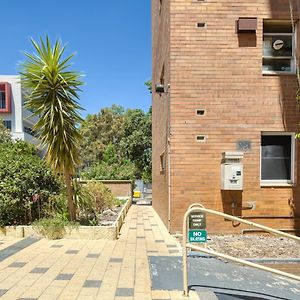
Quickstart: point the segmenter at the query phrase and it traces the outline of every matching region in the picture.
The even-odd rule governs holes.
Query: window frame
[[[295,184],[295,179],[296,157],[296,136],[294,132],[261,132],[261,143],[262,141],[262,137],[265,136],[290,136],[291,138],[291,153],[290,180],[281,179],[277,180],[271,179],[273,180],[268,180],[262,179],[262,142],[260,145],[260,177],[259,175],[260,181],[260,186],[262,187],[275,186],[294,186]]]
[[[295,32],[271,33],[265,33],[263,28],[263,33],[262,54],[262,74],[265,75],[295,75],[297,70],[296,65],[297,67],[296,60],[295,50],[297,43],[297,23],[294,23]],[[292,56],[264,56],[263,51],[264,53],[264,39],[265,35],[270,37],[275,36],[291,36],[292,38]],[[290,61],[291,71],[271,71],[263,70],[263,59],[287,59],[288,57]],[[265,23],[277,25],[284,24],[291,24],[292,27],[291,21],[287,20],[263,20],[264,25]]]
[[[11,91],[10,84],[7,82],[0,82],[0,86],[3,86],[4,88],[4,93],[5,103],[6,107],[4,108],[0,108],[0,113],[11,113]]]
[[[6,100],[6,95],[5,90],[3,91],[4,90],[0,90],[0,95],[4,95],[2,96],[0,96],[0,110],[5,110],[7,105]],[[2,107],[3,101],[4,103],[4,107]]]

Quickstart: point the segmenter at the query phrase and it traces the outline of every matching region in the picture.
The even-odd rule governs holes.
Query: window
[[[199,116],[205,116],[205,109],[197,109],[196,111],[196,115]]]
[[[5,91],[1,90],[0,91],[0,109],[6,109],[6,102]]]
[[[10,113],[11,111],[11,95],[10,84],[6,82],[0,82],[0,113]]]
[[[263,133],[261,139],[261,183],[268,185],[292,184],[294,180],[295,145],[295,135],[292,133],[273,133]]]
[[[264,21],[263,34],[263,58],[262,62],[263,66],[263,73],[269,74],[284,73],[295,73],[294,41],[294,37],[293,30],[291,22],[283,21]]]
[[[197,135],[196,137],[196,141],[199,142],[205,142],[206,141],[206,137],[203,135]]]
[[[9,130],[11,131],[12,129],[12,121],[10,120],[4,120],[3,123],[4,127]]]
[[[32,136],[35,136],[36,135],[34,131],[33,132],[32,128],[28,127],[25,126],[24,128],[24,132]]]

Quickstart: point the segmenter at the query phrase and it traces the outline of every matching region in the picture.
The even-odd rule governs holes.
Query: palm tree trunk
[[[75,221],[76,219],[76,212],[74,203],[73,198],[73,191],[71,183],[71,177],[68,171],[66,169],[64,173],[66,187],[67,189],[68,208],[69,214],[69,220],[71,221]]]

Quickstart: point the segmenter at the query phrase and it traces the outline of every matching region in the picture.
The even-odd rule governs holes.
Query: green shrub
[[[63,237],[66,232],[65,226],[69,226],[72,228],[78,227],[78,223],[70,222],[64,219],[59,215],[58,215],[51,218],[43,218],[34,222],[33,223],[33,229],[39,234],[49,239],[59,239],[63,238]]]
[[[81,177],[84,179],[93,180],[134,180],[135,176],[136,169],[135,165],[131,161],[127,160],[120,163],[110,163],[103,161],[96,165],[92,166],[81,173]]]
[[[115,199],[110,189],[100,182],[89,182],[83,188],[87,191],[88,191],[90,195],[92,200],[92,204],[93,208],[96,213],[100,213],[104,210],[110,208],[114,206]]]
[[[36,153],[34,146],[22,141],[15,142],[6,142],[0,143],[0,226],[8,225],[25,224],[31,223],[31,221],[42,217],[44,208],[52,194],[59,193],[60,187],[59,182],[45,162],[40,159]]]
[[[111,192],[112,191],[100,182],[92,181],[85,184],[80,184],[76,189],[76,204],[78,212],[78,218],[81,223],[87,225],[98,225],[97,216],[101,214],[104,209],[110,209],[114,207],[116,202],[116,199]]]
[[[68,210],[67,199],[66,190],[62,187],[60,194],[56,195],[51,195],[46,203],[43,208],[43,216],[46,218],[52,218],[55,216],[59,215],[62,219],[67,220],[68,220]]]

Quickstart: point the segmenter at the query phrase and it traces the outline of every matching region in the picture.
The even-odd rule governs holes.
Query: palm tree
[[[46,148],[46,159],[54,171],[64,176],[65,182],[67,188],[69,216],[70,220],[75,220],[76,216],[71,180],[75,172],[75,168],[79,161],[78,145],[81,137],[78,130],[77,125],[82,120],[77,110],[83,109],[78,103],[78,98],[79,86],[84,83],[79,79],[81,75],[77,72],[69,71],[70,61],[74,55],[63,58],[65,48],[58,39],[53,47],[48,37],[44,41],[41,37],[39,45],[32,38],[31,40],[36,52],[33,54],[25,53],[26,61],[21,64],[21,78],[22,86],[29,92],[26,98],[25,106],[33,112],[33,115],[39,116],[39,120],[35,125],[33,129],[37,132],[41,141],[41,145]]]

